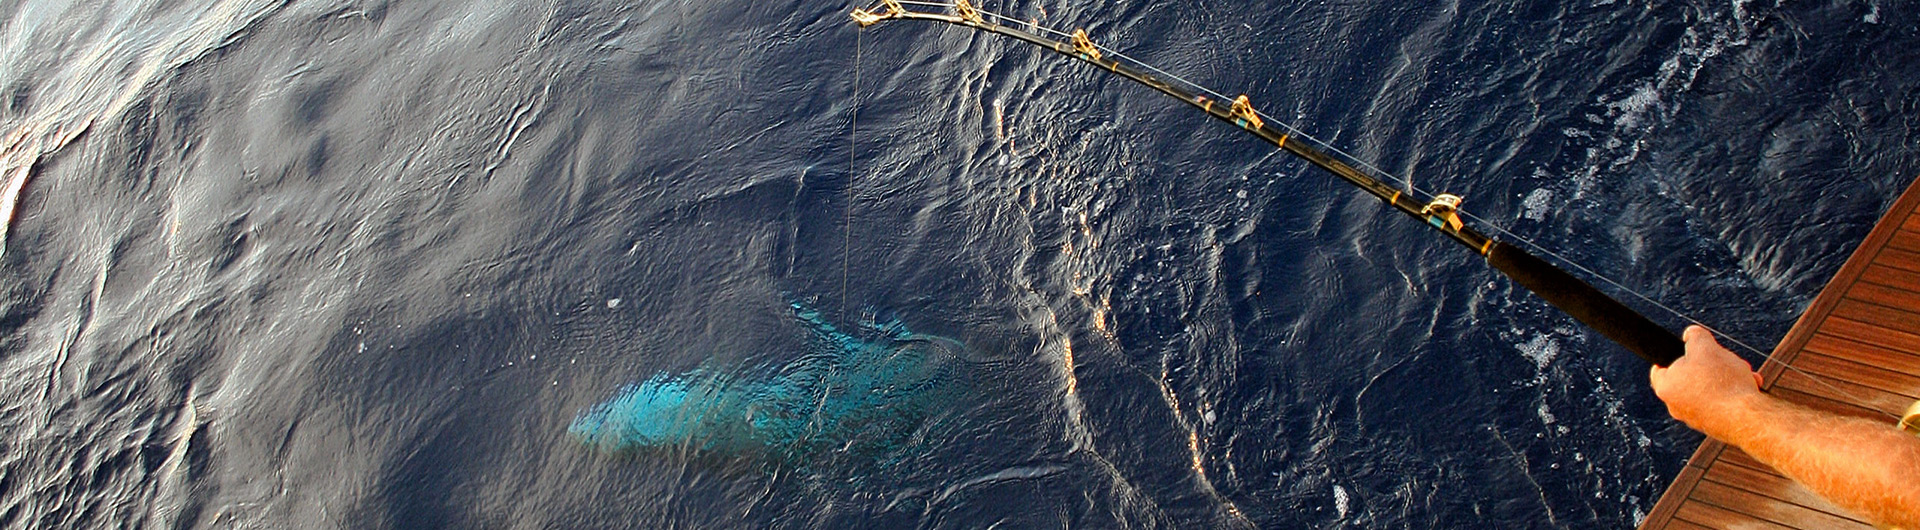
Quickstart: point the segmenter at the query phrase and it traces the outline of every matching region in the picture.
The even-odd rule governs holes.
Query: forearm
[[[1694,426],[1708,435],[1734,445],[1843,508],[1880,523],[1907,528],[1920,528],[1920,438],[1902,432],[1894,427],[1862,419],[1827,415],[1763,394],[1753,394]]]

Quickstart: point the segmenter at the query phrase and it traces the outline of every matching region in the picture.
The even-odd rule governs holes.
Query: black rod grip
[[[1631,351],[1652,364],[1665,367],[1684,354],[1684,342],[1676,335],[1590,285],[1559,268],[1519,248],[1503,242],[1495,242],[1486,255],[1487,262],[1508,277],[1586,325]]]

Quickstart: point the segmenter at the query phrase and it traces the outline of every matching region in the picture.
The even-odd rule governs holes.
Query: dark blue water
[[[834,2],[138,2],[5,2],[0,85],[7,229],[0,261],[0,525],[9,528],[1622,528],[1642,518],[1700,438],[1663,415],[1637,360],[1499,277],[1466,252],[1326,175],[1141,87],[1005,39],[931,23],[891,22],[860,31]],[[1425,189],[1464,195],[1467,211],[1764,349],[1778,340],[1920,164],[1920,17],[1900,2],[1619,2],[989,4],[987,9],[1065,29],[1084,27],[1105,45],[1228,94],[1249,93],[1258,107]],[[823,349],[795,301],[848,330],[889,321],[953,345],[964,392],[940,396],[938,412],[875,415],[888,440],[878,455],[809,450],[798,465],[755,465],[688,442],[630,452],[582,442],[568,427],[585,413],[660,375],[708,373],[765,382]],[[844,448],[860,447],[868,430],[848,426]]]

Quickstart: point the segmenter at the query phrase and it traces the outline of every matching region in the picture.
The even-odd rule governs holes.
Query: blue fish
[[[843,331],[803,304],[790,303],[795,318],[810,331],[809,352],[763,376],[741,375],[705,367],[678,374],[659,373],[641,383],[625,385],[614,397],[582,413],[569,425],[569,433],[581,443],[615,452],[654,449],[684,449],[710,457],[796,467],[852,454],[872,463],[887,463],[900,458],[908,443],[955,407],[967,393],[964,345],[950,338],[914,333],[898,320],[883,323],[863,322],[861,336]]]

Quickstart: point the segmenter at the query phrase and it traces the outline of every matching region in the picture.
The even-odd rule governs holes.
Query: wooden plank
[[[1888,370],[1849,360],[1831,357],[1809,351],[1800,356],[1794,367],[1800,371],[1815,375],[1833,378],[1895,394],[1902,396],[1910,402],[1920,398],[1920,377]]]
[[[1920,334],[1913,334],[1892,330],[1850,319],[1836,317],[1827,319],[1821,330],[1842,338],[1899,351],[1920,352]]]
[[[1900,230],[1895,232],[1891,239],[1886,243],[1888,247],[1904,250],[1920,252],[1920,232]]]
[[[1691,523],[1711,529],[1734,530],[1798,530],[1744,514],[1728,510],[1702,502],[1688,502],[1675,515],[1675,520]]]
[[[1908,271],[1920,271],[1920,252],[1912,252],[1895,249],[1883,249],[1879,256],[1875,261],[1875,264]]]
[[[1698,467],[1703,469],[1709,465],[1714,459],[1718,458],[1720,452],[1728,448],[1724,443],[1708,438],[1696,450],[1689,460],[1688,465],[1694,467]]]
[[[1829,529],[1857,528],[1871,530],[1871,526],[1846,518],[1801,506],[1772,499],[1756,493],[1714,482],[1703,481],[1695,489],[1692,498],[1706,503],[1792,528]]]
[[[1865,270],[1862,276],[1863,280],[1900,289],[1911,292],[1920,292],[1920,271],[1903,270],[1892,266],[1884,260],[1877,260]]]
[[[1812,338],[1806,345],[1804,349],[1806,353],[1814,353],[1853,360],[1857,362],[1909,375],[1920,376],[1920,355],[1854,341],[1829,334],[1821,333]]]
[[[1909,231],[1920,232],[1920,213],[1912,213],[1910,212],[1902,225],[1902,229]]]
[[[1663,526],[1663,528],[1674,530],[1715,530],[1715,529],[1703,526],[1683,520],[1679,520],[1675,519],[1670,521]]]
[[[1915,308],[1920,308],[1920,292],[1908,291],[1863,281],[1853,285],[1848,291],[1844,299],[1861,301],[1896,309],[1909,310]]]
[[[1860,408],[1882,411],[1887,414],[1869,414],[1864,417],[1892,422],[1896,421],[1898,415],[1914,402],[1915,398],[1832,378],[1816,378],[1797,371],[1784,372],[1775,390],[1792,390]]]
[[[1863,280],[1848,287],[1846,297],[1852,300],[1869,301],[1897,309],[1913,309],[1920,306],[1920,290],[1907,290],[1884,284]]]
[[[1689,459],[1688,463],[1665,491],[1648,515],[1638,527],[1642,529],[1670,528],[1669,524],[1681,506],[1686,503],[1688,495],[1707,470],[1692,464],[1699,461],[1702,465],[1715,461],[1714,457],[1710,456],[1703,459],[1699,456],[1711,447],[1715,455],[1724,444],[1708,438],[1696,451],[1694,457]]]
[[[1760,462],[1749,454],[1737,448],[1729,447],[1715,463],[1714,468],[1723,465],[1738,465],[1755,471],[1784,479],[1786,477],[1773,468]]]
[[[1836,400],[1822,395],[1806,393],[1793,388],[1777,387],[1768,393],[1790,402],[1816,410],[1839,415],[1855,417],[1878,421],[1886,420],[1890,421],[1884,413],[1858,405]],[[1785,377],[1802,377],[1790,372]]]
[[[1836,306],[1832,315],[1871,324],[1883,328],[1911,333],[1920,333],[1920,314],[1858,299],[1849,298],[1843,300]]]
[[[1668,524],[1680,506],[1686,502],[1687,495],[1705,472],[1706,466],[1717,460],[1720,451],[1728,447],[1722,442],[1710,438],[1703,441],[1659,500],[1638,528],[1647,529],[1661,528]]]
[[[1772,499],[1793,504],[1865,524],[1864,519],[1832,504],[1792,480],[1773,473],[1760,471],[1744,466],[1728,464],[1724,461],[1711,468],[1705,476],[1706,480],[1756,493]]]

